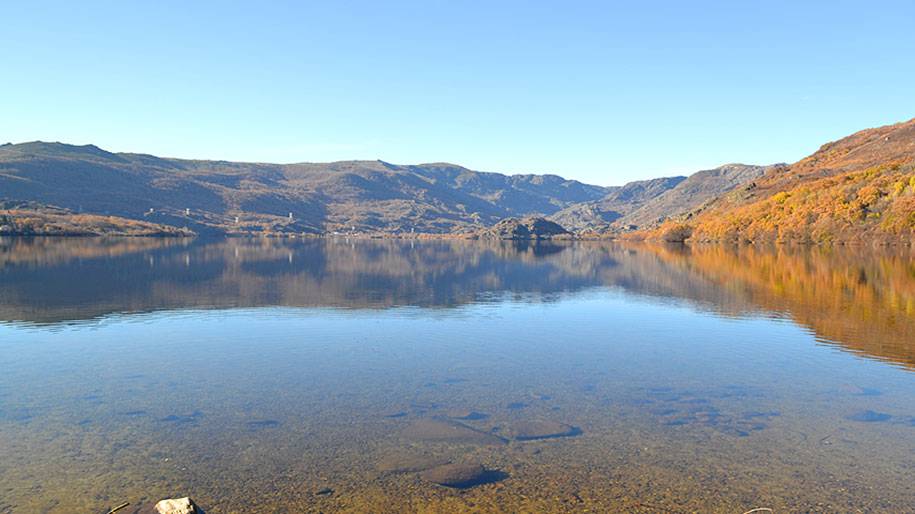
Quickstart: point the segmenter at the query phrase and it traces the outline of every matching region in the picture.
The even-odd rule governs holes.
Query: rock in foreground
[[[203,514],[202,509],[198,508],[194,502],[189,497],[177,499],[168,499],[158,502],[155,507],[157,514]]]
[[[447,464],[427,470],[420,475],[424,480],[440,485],[448,487],[461,488],[466,488],[483,483],[485,481],[486,471],[484,467],[478,464]]]
[[[575,436],[581,434],[581,429],[567,424],[553,421],[522,421],[512,425],[511,429],[513,437],[517,440],[529,440],[540,439]]]

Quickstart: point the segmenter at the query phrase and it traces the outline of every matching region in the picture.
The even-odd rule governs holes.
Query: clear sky
[[[308,2],[124,1],[34,1],[5,3],[0,7],[2,62],[0,69],[0,142],[42,139],[168,156],[280,162],[376,159],[399,163],[447,161],[486,171],[554,173],[608,186],[629,180],[689,172],[729,162],[764,163],[798,160],[824,143],[860,129],[915,118],[915,1],[779,1],[663,2],[639,1],[334,1]]]

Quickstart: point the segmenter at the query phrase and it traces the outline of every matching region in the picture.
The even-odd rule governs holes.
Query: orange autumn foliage
[[[823,145],[816,153],[789,166],[777,167],[762,177],[739,189],[720,197],[699,209],[644,235],[650,239],[663,239],[673,223],[686,224],[691,233],[690,242],[735,242],[861,243],[912,244],[915,240],[915,119],[902,123],[861,131],[838,141]]]
[[[911,241],[915,235],[915,188],[907,185],[915,176],[915,165],[894,163],[810,181],[789,190],[781,191],[759,201],[734,208],[718,215],[703,217],[694,225],[693,240],[730,242],[759,241],[822,243],[863,241]]]

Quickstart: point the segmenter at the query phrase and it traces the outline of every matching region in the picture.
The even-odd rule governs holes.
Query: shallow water
[[[915,261],[909,251],[891,250],[625,246],[610,243],[542,244],[370,241],[0,239],[0,513],[99,513],[128,500],[140,512],[160,498],[189,495],[210,512],[742,512],[761,506],[780,512],[903,512],[915,506]],[[461,489],[433,485],[422,477],[422,463],[477,462],[490,471],[477,485]],[[523,431],[533,421],[561,422],[571,429],[564,437],[530,438]],[[459,423],[460,438],[429,433],[429,427]]]

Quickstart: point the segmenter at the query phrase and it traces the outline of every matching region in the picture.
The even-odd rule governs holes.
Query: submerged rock
[[[246,423],[247,428],[251,431],[257,431],[262,429],[278,427],[281,423],[277,420],[269,419],[265,419],[261,420],[256,420],[250,421]]]
[[[839,390],[843,392],[859,396],[879,396],[883,393],[879,389],[867,387],[863,387],[855,385],[849,384],[845,384],[841,386],[840,385]]]
[[[882,422],[890,420],[892,416],[888,414],[869,410],[856,413],[847,417],[850,421],[866,422],[871,423]]]
[[[483,413],[476,411],[465,409],[452,409],[445,414],[448,418],[464,420],[480,420],[488,418],[488,414]]]
[[[449,463],[446,459],[436,457],[423,453],[415,452],[407,450],[397,450],[384,455],[376,464],[376,469],[381,472],[386,473],[401,473],[422,471]]]
[[[486,477],[486,470],[482,465],[476,464],[447,464],[432,468],[424,472],[420,476],[425,480],[443,486],[458,488],[465,488],[474,486],[484,482]]]
[[[163,422],[179,424],[190,424],[197,423],[199,419],[203,417],[203,413],[200,410],[192,412],[191,414],[175,414],[169,415],[160,419],[159,421]]]
[[[411,403],[411,407],[414,414],[423,414],[429,411],[434,410],[438,408],[438,404],[434,402],[428,401],[418,401]]]
[[[168,499],[160,501],[156,504],[155,509],[158,514],[203,514],[203,512],[190,498],[186,497],[185,498],[175,499]]]
[[[432,442],[486,445],[506,444],[506,440],[493,434],[481,431],[460,423],[443,419],[432,419],[426,418],[415,421],[403,431],[403,436],[411,439]]]
[[[581,429],[567,424],[553,421],[522,421],[516,423],[511,426],[511,433],[515,440],[527,440],[566,437],[576,436],[581,434]]]

